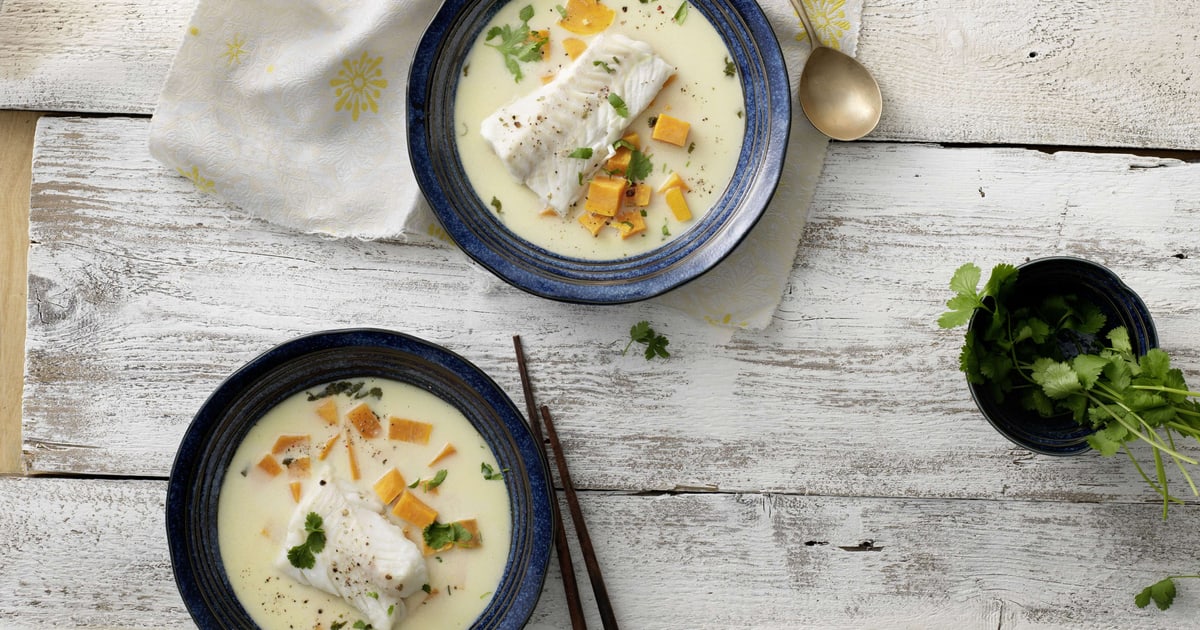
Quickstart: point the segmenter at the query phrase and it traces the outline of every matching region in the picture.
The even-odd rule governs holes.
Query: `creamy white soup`
[[[237,598],[262,629],[324,630],[366,628],[372,619],[348,600],[294,579],[307,553],[315,571],[338,551],[338,529],[362,509],[375,514],[369,523],[350,523],[360,540],[342,538],[365,545],[366,554],[332,569],[331,575],[350,584],[351,572],[368,568],[400,555],[383,547],[401,540],[424,580],[419,585],[395,575],[396,583],[362,588],[358,596],[368,604],[395,602],[385,607],[385,622],[371,625],[375,630],[466,629],[487,605],[502,575],[511,542],[509,500],[500,469],[489,447],[463,414],[435,395],[411,385],[385,379],[363,378],[334,383],[296,394],[269,411],[252,428],[236,452],[220,489],[217,536],[222,560]],[[358,508],[320,512],[333,488],[336,501],[347,495]],[[322,544],[311,545],[314,521]]]
[[[744,136],[744,97],[735,67],[718,33],[699,11],[682,0],[570,0],[516,0],[500,10],[470,50],[458,83],[455,112],[459,150],[465,170],[479,197],[512,232],[533,243],[558,254],[608,261],[652,250],[690,228],[714,206],[731,179]],[[623,163],[631,156],[617,154],[618,163],[603,162],[596,171],[578,174],[582,192],[562,214],[547,210],[546,200],[509,172],[508,163],[481,132],[481,123],[506,105],[534,92],[566,71],[593,41],[619,35],[647,44],[674,72],[643,112],[629,118],[625,132],[637,135],[616,148],[632,154],[633,169]],[[544,57],[519,62],[520,51],[502,45],[503,37],[523,28],[546,40]],[[607,191],[591,186],[597,178],[604,187],[616,179],[623,199],[613,216],[592,211],[591,197],[600,198]],[[584,164],[584,155],[602,158],[598,152],[560,151],[551,158],[565,170]],[[615,59],[587,59],[587,66],[612,72]],[[610,11],[612,22],[594,34],[577,33],[605,20]],[[517,81],[513,66],[522,76]]]

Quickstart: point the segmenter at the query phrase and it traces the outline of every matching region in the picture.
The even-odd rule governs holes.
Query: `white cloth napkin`
[[[431,0],[200,0],[170,71],[151,123],[149,147],[152,156],[203,190],[233,204],[250,215],[304,232],[370,239],[404,239],[441,233],[411,174],[405,124],[406,80],[414,48],[439,4]],[[779,189],[758,226],[732,256],[702,278],[656,299],[718,326],[760,328],[768,325],[785,289],[827,145],[826,139],[812,129],[796,104],[787,160]],[[805,0],[822,41],[853,54],[863,0]],[[761,0],[783,49],[794,89],[809,48],[802,26],[787,0]]]

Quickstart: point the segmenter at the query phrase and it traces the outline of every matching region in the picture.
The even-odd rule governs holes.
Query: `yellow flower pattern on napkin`
[[[226,47],[222,57],[226,59],[228,65],[233,66],[239,64],[242,58],[247,52],[245,48],[246,41],[239,34],[234,34],[231,39],[225,42]]]
[[[199,191],[207,193],[215,193],[215,182],[202,176],[197,166],[192,166],[190,171],[186,171],[182,168],[176,169],[179,174],[192,182]]]
[[[387,80],[380,78],[382,74],[381,65],[384,57],[371,58],[364,51],[358,61],[344,60],[337,76],[330,83],[335,89],[336,102],[334,111],[350,110],[353,121],[358,121],[360,114],[368,109],[374,113],[378,113],[378,100],[388,84]]]
[[[837,49],[841,49],[841,43],[844,37],[851,29],[851,23],[845,11],[845,0],[801,0],[809,9],[808,13],[814,29],[818,32],[818,40],[825,45]],[[801,24],[800,31],[795,37],[796,41],[805,41],[808,37]]]

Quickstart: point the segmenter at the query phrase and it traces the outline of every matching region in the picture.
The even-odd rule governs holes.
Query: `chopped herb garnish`
[[[668,359],[670,355],[666,348],[670,341],[665,337],[656,333],[647,321],[641,321],[630,328],[630,341],[622,352],[623,356],[634,342],[646,345],[646,349],[644,353],[646,360],[650,360],[657,356]]]
[[[628,149],[633,152],[637,148],[630,142],[622,138],[613,143],[613,148],[618,149],[623,147]]]
[[[688,2],[685,0],[679,7],[673,16],[673,20],[678,24],[683,24],[686,19],[688,12]]]
[[[738,110],[736,114],[739,119],[741,119],[743,115],[743,114],[742,110]]]
[[[607,73],[612,74],[616,71],[610,67],[606,62],[599,60],[593,61],[593,66],[599,67]]]
[[[363,398],[367,396],[372,396],[376,398],[382,398],[382,391],[379,387],[372,388],[364,392],[359,393],[365,385],[365,382],[340,381],[327,384],[324,389],[319,392],[307,392],[307,401],[314,401],[331,396],[341,395],[345,395],[357,398]]]
[[[491,595],[494,591],[488,591],[481,594],[480,598],[481,600],[486,598]]]
[[[691,142],[688,147],[687,152],[689,154],[690,154],[694,151],[695,147],[695,142]]]
[[[735,64],[726,56],[725,63],[724,72],[725,76],[731,77],[735,76]]]
[[[373,625],[364,621],[360,619],[352,626],[356,630],[374,630]]]
[[[524,77],[520,67],[520,62],[532,62],[540,59],[542,55],[542,49],[548,42],[547,38],[543,37],[539,34],[531,32],[527,23],[529,19],[533,17],[533,9],[531,5],[526,5],[520,12],[521,24],[515,28],[508,25],[492,27],[487,33],[485,39],[485,44],[498,50],[503,55],[505,66],[519,83]],[[498,39],[498,43],[491,43],[493,39]]]
[[[593,149],[589,147],[580,147],[572,151],[567,157],[573,158],[584,159],[590,159],[593,154]]]
[[[465,543],[472,540],[472,534],[460,523],[456,522],[444,524],[435,521],[424,528],[422,533],[425,544],[432,549],[437,550],[456,543]]]
[[[435,489],[443,483],[448,474],[446,469],[440,469],[433,478],[425,482],[424,483],[425,490],[428,491]]]
[[[652,163],[649,157],[639,151],[633,150],[631,157],[630,162],[626,170],[626,178],[631,182],[638,182],[643,180],[651,173],[653,168]]]
[[[568,18],[568,13],[565,7],[561,5],[555,5],[555,9],[559,14],[564,21]]]
[[[665,238],[665,236],[670,236],[671,234],[668,227],[668,223],[664,221],[664,223],[662,227],[662,234]]]
[[[581,171],[577,173],[578,179],[578,183],[581,187],[582,186],[584,182],[583,174]]]
[[[503,472],[507,471],[507,468],[502,471],[497,471],[490,465],[485,462],[481,462],[481,471],[485,480],[499,480],[503,479]]]
[[[502,203],[497,197],[493,196],[489,205],[493,206],[498,214],[502,213]]]
[[[378,600],[379,596],[380,595],[376,592],[369,592],[365,594],[367,595],[365,596]]]
[[[431,589],[430,585],[427,583],[422,585],[422,589],[425,593],[429,594],[431,593]]]
[[[629,117],[629,112],[626,104],[620,96],[614,93],[609,93],[607,100],[617,113],[619,115],[623,117]]]
[[[331,623],[330,630],[341,630],[345,626],[347,622],[343,621],[336,621]]]
[[[651,128],[653,128],[657,125],[658,117],[656,116],[652,116],[648,119],[648,123]]]
[[[306,517],[305,526],[307,536],[305,542],[288,549],[287,556],[290,564],[296,568],[305,569],[312,569],[315,564],[315,555],[323,550],[327,539],[323,530],[323,521],[320,515],[312,511]]]
[[[420,481],[420,479],[416,479],[418,480],[415,480],[406,487],[411,488],[409,489],[415,488],[419,485]]]
[[[395,608],[395,604],[389,606],[387,610],[387,614],[388,616],[392,616],[394,612]]]

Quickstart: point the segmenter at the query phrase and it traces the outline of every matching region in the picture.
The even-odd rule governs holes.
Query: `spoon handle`
[[[813,50],[824,45],[817,38],[816,32],[813,28],[803,0],[790,0],[796,10],[800,18],[807,35],[810,46]]]

